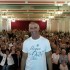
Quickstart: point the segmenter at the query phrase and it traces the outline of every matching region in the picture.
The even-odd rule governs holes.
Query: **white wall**
[[[57,31],[60,32],[58,31],[66,32],[70,32],[70,17],[66,17],[66,18],[53,19],[51,19],[47,22],[48,26],[47,24],[47,30],[50,31],[54,31],[52,32]],[[52,28],[49,27],[50,25],[51,27]]]
[[[0,17],[0,31],[2,31],[2,19]]]
[[[70,17],[68,17],[66,18],[53,19],[48,19],[47,22],[47,31],[52,31],[52,32],[56,31],[60,32],[58,31],[66,32],[70,32]],[[3,26],[3,22],[1,22],[5,19],[0,19],[0,31],[4,30],[2,29],[11,30],[11,19],[7,19],[6,23],[5,21],[5,26]]]
[[[3,30],[7,30],[7,31],[11,30],[11,20],[7,18],[0,18],[0,32]]]

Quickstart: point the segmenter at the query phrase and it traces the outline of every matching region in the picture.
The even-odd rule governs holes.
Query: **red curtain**
[[[16,20],[15,22],[11,22],[11,29],[17,29],[20,30],[18,29],[23,30],[28,30],[29,23],[33,21],[20,20]],[[46,29],[47,23],[47,21],[43,22],[44,21],[34,21],[32,22],[37,22],[39,25],[41,30],[42,30]]]

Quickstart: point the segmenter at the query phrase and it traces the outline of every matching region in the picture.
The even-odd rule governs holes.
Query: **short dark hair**
[[[6,51],[9,51],[9,49],[6,49]]]

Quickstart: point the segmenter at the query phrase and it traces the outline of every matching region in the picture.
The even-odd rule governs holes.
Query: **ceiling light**
[[[67,5],[70,6],[70,2],[68,2]]]
[[[48,16],[48,18],[54,18],[54,16]]]
[[[50,18],[52,18],[50,19],[54,18],[54,16],[52,13],[47,17]]]
[[[46,19],[42,19],[42,22],[46,22]]]
[[[63,6],[63,4],[57,4],[56,2],[55,6]]]
[[[2,18],[8,18],[8,17],[3,15]]]
[[[11,18],[11,21],[14,22],[15,22],[16,19],[15,18]]]
[[[64,12],[62,11],[56,11],[55,14],[62,14]]]

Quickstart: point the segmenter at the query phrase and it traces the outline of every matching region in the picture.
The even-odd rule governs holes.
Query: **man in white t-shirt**
[[[39,25],[37,23],[33,22],[32,21],[29,25],[29,32],[31,33],[31,37],[27,39],[23,42],[23,46],[22,51],[23,52],[22,57],[21,66],[21,70],[47,70],[47,64],[48,62],[48,66],[49,70],[52,70],[52,66],[51,55],[51,49],[50,45],[49,40],[43,37],[39,34]]]

